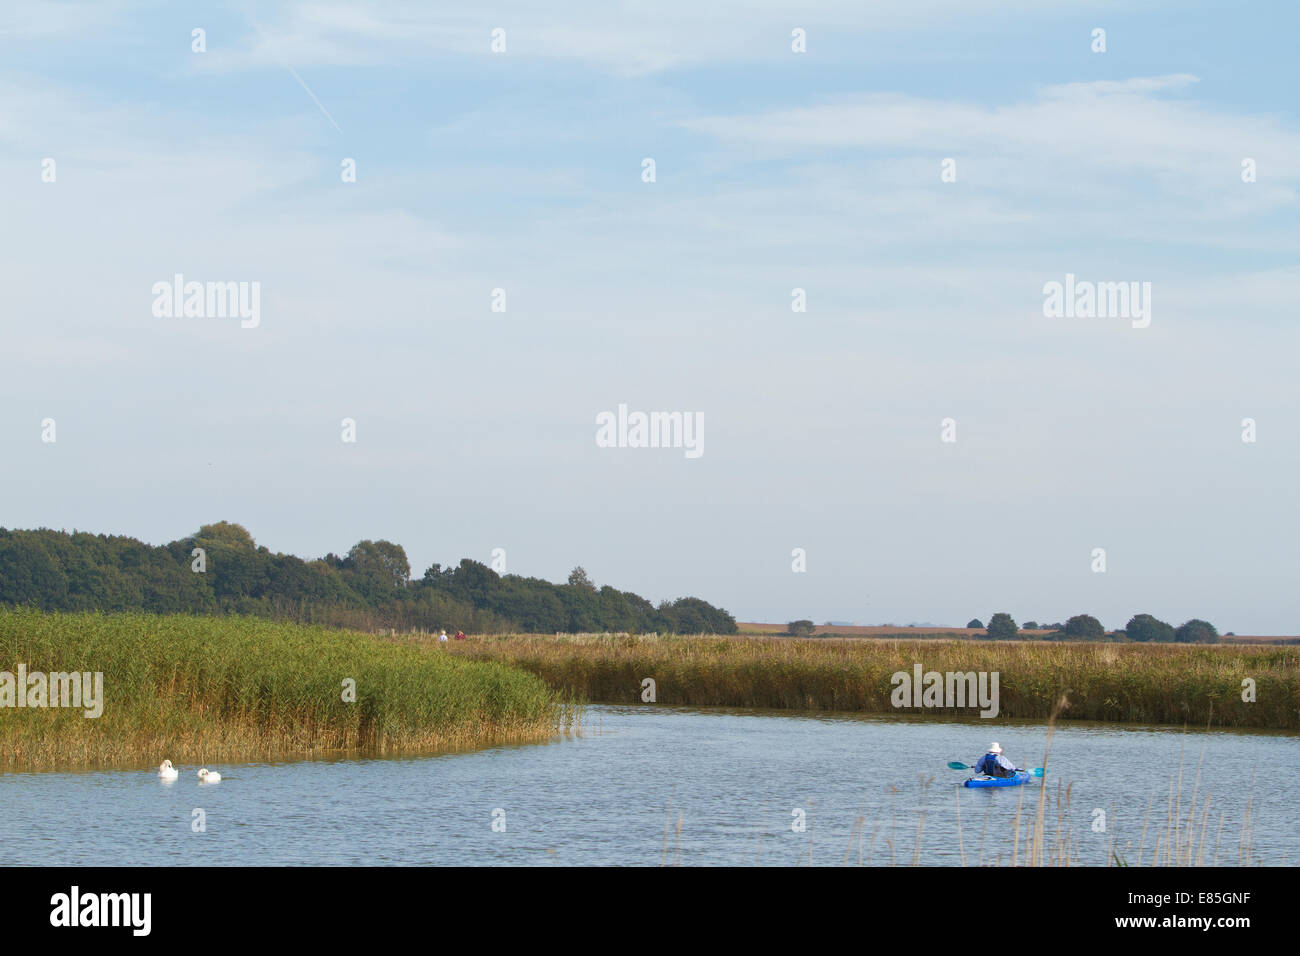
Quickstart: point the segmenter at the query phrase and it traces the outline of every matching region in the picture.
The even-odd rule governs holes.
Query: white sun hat
[[[990,747],[990,752],[996,754],[1002,754],[1002,748],[998,742],[993,742]]]

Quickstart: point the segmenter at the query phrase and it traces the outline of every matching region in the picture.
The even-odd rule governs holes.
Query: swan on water
[[[198,771],[198,776],[201,782],[208,783],[218,783],[221,779],[221,775],[216,772],[208,770],[205,768]]]
[[[178,771],[174,768],[169,759],[164,759],[158,770],[158,774],[161,779],[169,781],[178,779]]]

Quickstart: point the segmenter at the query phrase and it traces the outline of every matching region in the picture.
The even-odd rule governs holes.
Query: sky
[[[957,625],[1001,611],[1045,623],[1088,612],[1112,628],[1145,611],[1176,624],[1197,616],[1238,634],[1300,634],[1296,354],[1300,354],[1300,132],[1297,4],[928,0],[919,2],[523,3],[168,3],[7,1],[0,16],[0,526],[120,533],[163,544],[220,519],[243,523],[262,546],[311,558],[381,537],[404,545],[414,570],[503,551],[507,572],[561,580],[578,564],[595,580],[654,599],[701,596],[745,620]],[[258,289],[257,318],[159,314],[157,286],[175,277]],[[600,442],[598,415],[676,411],[699,430],[696,450]],[[1046,287],[1066,283],[1137,283],[1146,313],[1048,315]]]

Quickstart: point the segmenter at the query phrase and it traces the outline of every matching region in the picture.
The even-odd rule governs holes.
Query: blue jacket
[[[1012,777],[1017,769],[1014,764],[1001,755],[989,752],[985,754],[977,763],[974,768],[975,772],[1001,778]]]

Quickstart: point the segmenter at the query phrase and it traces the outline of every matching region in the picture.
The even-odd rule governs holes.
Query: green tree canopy
[[[1105,630],[1102,624],[1095,617],[1085,614],[1071,616],[1065,623],[1063,630],[1066,636],[1087,640],[1098,640],[1105,636]]]
[[[1124,630],[1128,638],[1133,641],[1142,642],[1169,643],[1175,641],[1175,630],[1173,626],[1146,613],[1141,613],[1132,617],[1125,626]]]
[[[585,570],[581,566],[577,566],[571,572],[567,581],[568,585],[572,587],[580,587],[592,591],[596,590],[595,586]]]
[[[249,532],[240,524],[224,521],[220,521],[215,523],[201,526],[198,533],[193,537],[196,546],[209,548],[216,546],[251,551],[257,549],[254,540]]]
[[[1175,641],[1186,643],[1204,643],[1209,644],[1218,643],[1219,635],[1215,627],[1207,621],[1196,619],[1192,619],[1179,626],[1175,633]]]
[[[579,567],[567,585],[513,575],[501,576],[483,563],[467,559],[448,569],[435,563],[419,581],[411,582],[409,562],[402,546],[383,540],[361,540],[342,557],[331,553],[312,561],[258,547],[245,527],[224,521],[203,525],[196,535],[154,547],[132,538],[50,530],[11,531],[0,528],[0,604],[32,605],[44,610],[141,610],[159,613],[236,613],[360,628],[414,628],[504,632],[611,631],[733,634],[737,629],[734,618],[724,610],[691,596],[663,602],[657,607],[637,594],[605,586],[598,591]],[[192,555],[196,547],[204,549],[203,563]]]
[[[1006,612],[997,612],[991,616],[987,629],[988,635],[991,639],[999,640],[1014,639],[1018,633],[1018,629],[1014,619]]]
[[[404,588],[408,585],[410,577],[410,565],[404,550],[401,546],[385,540],[362,540],[352,547],[341,563],[340,569],[351,586],[365,597],[372,600],[396,589]]]

